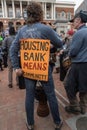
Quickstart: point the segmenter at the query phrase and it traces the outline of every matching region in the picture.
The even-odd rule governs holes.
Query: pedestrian
[[[2,45],[3,37],[2,36],[2,32],[0,32],[0,48]]]
[[[64,79],[65,81],[67,71],[70,65],[70,61],[69,54],[68,55],[70,48],[70,44],[72,40],[72,37],[74,33],[74,31],[68,31],[67,33],[67,37],[65,37],[64,42],[63,49],[59,51],[60,55],[60,81],[63,81],[64,83]]]
[[[3,60],[4,68],[7,68],[8,65],[7,60],[8,60],[7,53],[7,48],[3,48],[4,55],[3,56]],[[9,30],[7,30],[9,29],[5,30],[4,34],[5,38],[4,36],[3,39],[2,45],[3,47],[3,42],[6,40],[9,35]]]
[[[69,22],[73,22],[73,27],[78,30],[74,33],[74,34],[72,38],[72,43],[71,41],[69,55],[71,59],[71,66],[69,71],[67,77],[66,81],[65,86],[66,93],[69,100],[69,105],[65,107],[65,109],[67,112],[74,113],[80,113],[84,114],[86,113],[87,103],[87,70],[86,72],[87,68],[87,29],[86,25],[87,19],[87,12],[83,11],[80,11],[80,12],[76,14],[72,20]],[[79,98],[78,96],[79,93]]]
[[[10,27],[9,30],[9,36],[4,39],[3,42],[2,46],[3,50],[6,50],[7,57],[8,71],[8,87],[11,88],[13,87],[13,69],[10,57],[9,52],[10,47],[12,43],[15,38],[15,28],[14,27]]]
[[[46,25],[41,23],[42,20],[43,22],[43,10],[41,4],[37,2],[30,2],[26,9],[27,16],[26,25],[21,28],[18,33],[16,37],[16,38],[12,44],[10,49],[10,53],[12,64],[15,70],[17,75],[19,75],[23,74],[23,72],[21,68],[19,67],[18,58],[18,53],[21,48],[20,47],[20,40],[23,39],[42,39],[46,39],[50,40],[51,44],[52,44],[57,48],[62,47],[62,42],[59,37],[52,28]],[[62,121],[60,117],[58,106],[58,104],[55,93],[53,79],[51,70],[51,66],[49,65],[48,77],[48,81],[40,81],[42,85],[47,96],[47,101],[48,99],[49,104],[53,119],[55,127],[55,130],[59,130],[60,129],[62,125]],[[34,130],[34,123],[35,125],[34,118],[34,105],[35,89],[37,80],[32,79],[24,77],[25,81],[26,89],[25,109],[26,109],[27,125],[28,130]],[[34,43],[33,49],[35,49],[35,45]],[[39,42],[38,45],[40,44]],[[28,47],[29,49],[29,46]],[[37,49],[38,51],[38,48]]]
[[[0,48],[0,68],[2,72],[3,70],[3,54],[1,46]]]
[[[71,63],[70,57],[69,56],[70,44],[72,40],[72,38],[75,32],[73,30],[69,30],[67,33],[67,37],[65,37],[65,42],[63,46],[63,50],[62,50],[59,52],[61,53],[60,56],[60,80],[64,82],[62,83],[66,82],[67,74],[67,73],[69,70]],[[62,51],[62,54],[61,52]]]

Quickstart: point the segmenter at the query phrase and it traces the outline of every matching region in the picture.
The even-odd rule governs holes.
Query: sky
[[[79,5],[85,0],[75,0],[76,6],[75,7],[75,11],[79,6]],[[71,0],[69,0],[69,1],[70,1]]]

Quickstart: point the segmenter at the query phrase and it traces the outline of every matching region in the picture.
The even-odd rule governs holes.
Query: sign
[[[21,66],[24,73],[24,77],[31,79],[43,81],[48,81],[48,71],[49,63],[50,47],[50,40],[38,39],[21,39],[20,46],[21,63]]]

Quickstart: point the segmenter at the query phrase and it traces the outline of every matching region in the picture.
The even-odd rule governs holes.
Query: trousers
[[[87,67],[87,63],[80,63],[76,64],[72,64],[68,71],[64,80],[64,85],[68,99],[69,99],[70,104],[74,106],[78,106],[78,105],[82,108],[86,108],[87,106],[87,73],[86,71]],[[78,101],[77,94],[78,93],[79,95],[79,100],[81,101]]]
[[[52,114],[53,120],[55,124],[59,124],[61,120],[60,117],[59,111],[57,98],[56,97],[54,88],[54,84],[53,80],[51,67],[49,67],[49,77],[47,82],[44,81],[40,81],[46,94],[50,109]],[[27,119],[27,123],[30,125],[33,125],[34,123],[34,102],[35,92],[36,82],[38,81],[34,80],[33,80],[25,78],[26,93],[25,106]]]
[[[13,84],[13,69],[11,61],[11,60],[8,56],[8,82],[9,84]],[[18,81],[18,77],[16,75],[16,83],[19,84]]]

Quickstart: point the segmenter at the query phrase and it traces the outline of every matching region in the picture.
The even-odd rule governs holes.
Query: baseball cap
[[[77,18],[81,18],[81,20],[84,24],[85,23],[87,22],[87,11],[85,11],[81,10],[80,12],[76,13],[74,17],[73,16],[73,20],[72,18],[69,22],[74,22],[74,19]]]

